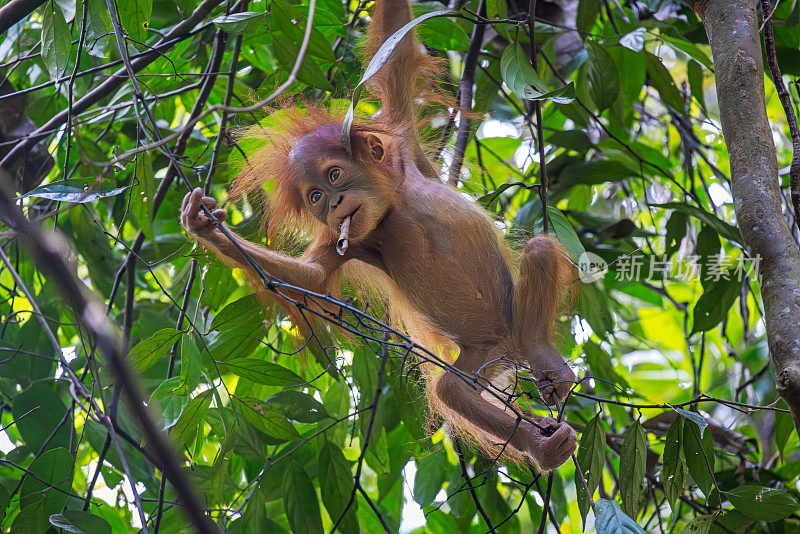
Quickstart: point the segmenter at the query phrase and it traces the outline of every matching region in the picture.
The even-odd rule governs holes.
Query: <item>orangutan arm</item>
[[[183,202],[181,217],[181,225],[196,237],[201,244],[215,252],[220,258],[246,270],[251,277],[259,278],[257,270],[242,253],[240,249],[250,256],[267,274],[289,284],[318,292],[326,291],[325,282],[329,276],[341,263],[333,252],[324,249],[322,245],[315,245],[303,258],[297,258],[266,249],[232,234],[236,244],[223,234],[212,220],[205,215],[201,208],[201,201],[219,221],[224,221],[227,215],[224,210],[216,209],[216,200],[212,197],[203,197],[203,192],[199,188],[186,195]]]

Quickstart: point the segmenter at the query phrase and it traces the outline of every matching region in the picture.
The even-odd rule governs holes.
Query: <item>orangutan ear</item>
[[[383,162],[385,157],[385,152],[383,144],[379,137],[373,134],[360,132],[351,134],[353,152],[353,156],[364,161],[369,161],[379,163]]]

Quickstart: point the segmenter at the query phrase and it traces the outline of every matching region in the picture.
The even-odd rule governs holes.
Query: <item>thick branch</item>
[[[131,406],[139,408],[132,410],[140,425],[147,441],[163,466],[162,471],[172,484],[185,508],[188,518],[197,532],[212,534],[217,530],[205,513],[186,474],[146,408],[143,394],[135,377],[121,350],[112,326],[103,313],[101,305],[90,296],[88,290],[78,279],[64,258],[61,243],[55,234],[46,234],[27,220],[14,203],[10,179],[0,168],[0,211],[12,224],[19,234],[19,242],[29,249],[37,267],[48,279],[56,282],[66,299],[75,309],[78,318],[95,338],[98,347],[105,356],[124,394],[128,396]]]
[[[732,191],[738,224],[750,254],[761,260],[761,288],[770,353],[776,370],[778,391],[790,408],[796,426],[800,429],[800,325],[797,320],[800,309],[800,255],[782,215],[776,154],[769,123],[766,115],[762,59],[755,4],[748,0],[705,0],[694,2],[694,8],[703,20],[713,54],[722,127],[730,157]]]
[[[766,55],[771,75],[786,116],[793,146],[792,157],[789,174],[791,199],[794,211],[796,224],[800,227],[800,130],[788,89],[784,83],[777,59],[771,15],[772,11],[770,0],[761,0],[762,12],[764,19],[764,41]]]
[[[29,15],[47,0],[13,0],[0,9],[0,34],[4,33],[12,26]]]

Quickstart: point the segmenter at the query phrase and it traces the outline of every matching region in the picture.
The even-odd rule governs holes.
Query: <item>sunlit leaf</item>
[[[503,80],[509,88],[521,99],[536,100],[551,100],[557,103],[564,104],[571,102],[575,97],[574,86],[572,82],[554,90],[549,90],[532,66],[529,59],[520,43],[513,43],[506,48],[501,57],[501,71]]]
[[[181,337],[181,332],[171,328],[166,328],[156,332],[153,336],[140,342],[132,348],[128,355],[128,360],[141,372],[150,368],[163,357],[167,355],[172,346]]]
[[[228,372],[247,379],[259,384],[279,386],[294,386],[303,385],[305,380],[290,370],[282,366],[262,360],[254,358],[237,358],[222,362],[217,364],[221,372]]]

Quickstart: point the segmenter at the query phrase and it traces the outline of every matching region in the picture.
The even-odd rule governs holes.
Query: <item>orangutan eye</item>
[[[311,191],[308,195],[309,202],[312,204],[316,204],[320,201],[322,197],[322,193],[318,190],[313,190],[315,191]]]
[[[341,171],[341,169],[337,167],[334,167],[329,170],[328,175],[330,183],[334,183],[339,179]]]

